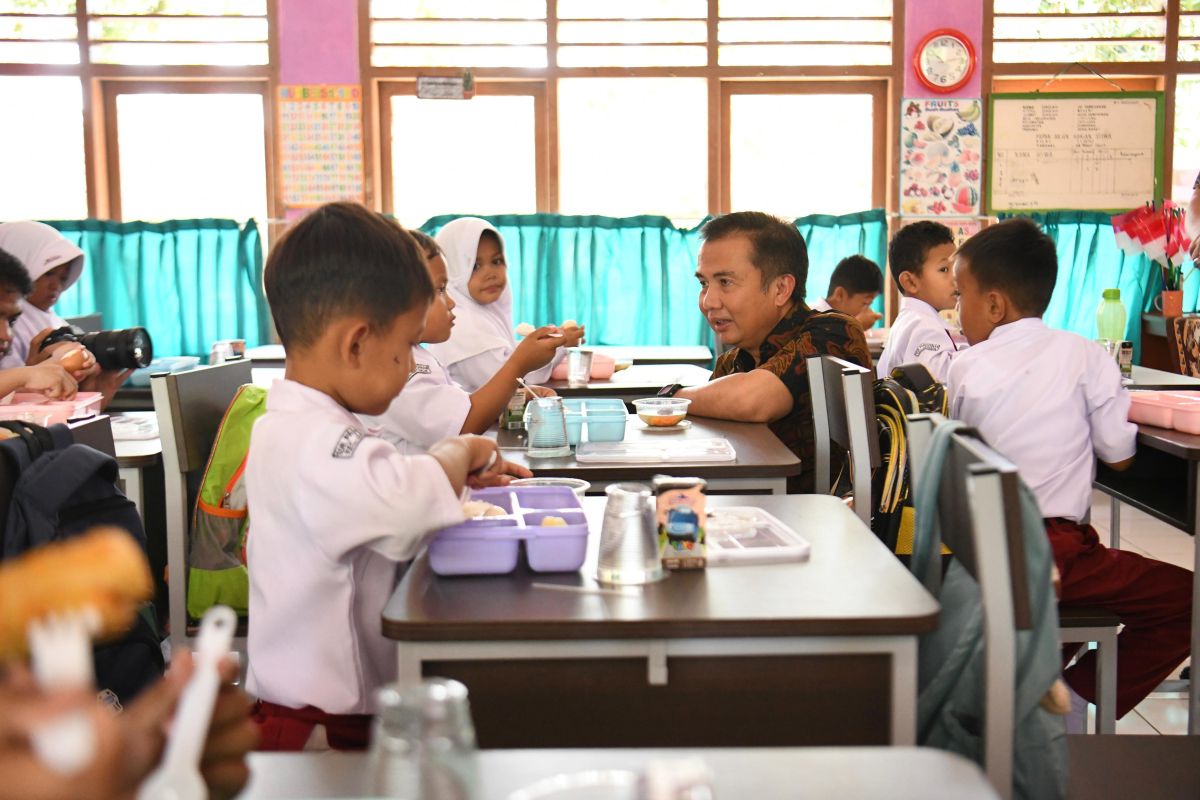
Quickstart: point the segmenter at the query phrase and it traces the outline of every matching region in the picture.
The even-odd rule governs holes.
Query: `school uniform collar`
[[[325,393],[293,380],[285,379],[275,379],[267,396],[267,411],[291,413],[315,412],[340,415],[346,423],[365,432],[368,428],[351,412]]]
[[[901,297],[900,313],[906,311],[937,319],[939,323],[944,327],[944,323],[939,315],[938,311],[926,302],[915,297],[909,296]]]
[[[1045,330],[1046,326],[1041,317],[1027,317],[993,328],[988,337],[987,342],[1000,341],[1010,339],[1038,331]]]

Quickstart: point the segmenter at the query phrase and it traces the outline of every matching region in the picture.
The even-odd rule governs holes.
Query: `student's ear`
[[[985,293],[985,308],[988,320],[992,326],[996,326],[1006,321],[1008,313],[1012,308],[1011,302],[1007,296],[1000,292],[994,290],[990,290]]]
[[[903,293],[907,295],[914,295],[920,290],[917,281],[917,276],[912,272],[907,270],[900,273],[897,280]]]
[[[836,286],[833,291],[826,299],[831,306],[836,308],[849,300],[849,294],[845,288],[841,286]]]
[[[368,338],[371,334],[371,326],[366,320],[354,318],[346,319],[338,338],[338,354],[343,362],[351,366],[357,366],[361,363]]]
[[[777,308],[781,308],[786,305],[791,301],[796,285],[796,279],[794,275],[786,274],[776,278],[773,282],[772,287],[772,299]]]

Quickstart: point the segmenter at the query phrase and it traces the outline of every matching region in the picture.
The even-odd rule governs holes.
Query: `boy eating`
[[[1103,607],[1120,616],[1125,627],[1118,640],[1117,717],[1126,715],[1189,655],[1192,572],[1130,552],[1104,547],[1088,522],[1096,457],[1118,470],[1127,468],[1135,453],[1137,427],[1127,420],[1130,403],[1116,363],[1097,344],[1073,333],[1048,328],[1041,319],[1055,286],[1057,262],[1054,242],[1029,219],[1013,219],[982,230],[959,249],[955,263],[963,330],[971,346],[951,364],[948,387],[952,415],[975,427],[994,448],[1011,459],[1038,500],[1061,579],[1061,603]],[[1092,650],[1063,674],[1076,697],[1095,702],[1095,658]],[[1083,704],[1072,698],[1077,715]]]
[[[395,649],[380,633],[380,616],[395,583],[398,563],[414,557],[430,533],[463,520],[459,496],[464,487],[507,483],[504,473],[531,474],[500,459],[494,440],[463,435],[434,444],[428,455],[402,456],[392,443],[370,435],[354,413],[380,415],[402,389],[412,369],[412,349],[419,341],[434,292],[421,251],[408,233],[363,206],[335,202],[315,210],[288,231],[271,252],[264,273],[265,290],[279,336],[287,351],[286,376],[270,388],[266,412],[254,425],[245,479],[255,527],[248,539],[250,611],[248,690],[261,700],[255,711],[264,749],[365,748],[374,690],[395,677]]]
[[[812,309],[819,312],[836,311],[856,319],[865,331],[870,328],[882,317],[870,307],[883,289],[882,272],[877,264],[861,255],[851,255],[841,260],[832,274],[826,297],[813,303]]]

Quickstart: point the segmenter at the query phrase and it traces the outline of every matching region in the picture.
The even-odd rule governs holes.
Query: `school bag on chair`
[[[907,557],[912,553],[914,524],[908,461],[906,416],[918,413],[947,413],[947,400],[944,386],[936,381],[922,364],[896,366],[889,377],[876,380],[874,384],[874,397],[879,435],[881,460],[872,477],[872,495],[874,506],[871,529],[888,548],[898,555]]]
[[[118,467],[115,459],[90,447],[74,443],[69,429],[64,425],[45,427],[5,420],[0,425],[17,436],[0,442],[0,456],[15,479],[8,502],[0,561],[51,542],[69,538],[100,524],[123,528],[145,549],[145,532],[136,507],[117,487]],[[137,614],[133,628],[120,639],[94,648],[97,685],[106,701],[119,707],[163,674],[164,662],[152,611]]]
[[[212,605],[227,605],[242,617],[248,614],[248,574],[245,561],[245,543],[249,522],[244,481],[244,473],[253,423],[265,412],[267,389],[248,384],[239,388],[221,420],[201,481],[188,542],[187,612],[190,618],[199,619]]]

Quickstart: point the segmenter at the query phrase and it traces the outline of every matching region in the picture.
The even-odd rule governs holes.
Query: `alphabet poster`
[[[978,215],[980,210],[981,168],[983,155],[982,124],[982,102],[978,99],[935,99],[902,99],[901,125],[900,212],[903,216],[934,217],[968,217]]]
[[[281,184],[283,201],[285,208],[309,208],[337,200],[364,201],[364,175],[362,137],[362,91],[359,85],[324,85],[310,86],[286,85],[278,87],[279,140],[281,157]]]

